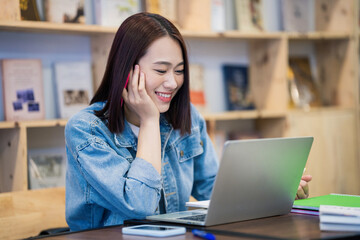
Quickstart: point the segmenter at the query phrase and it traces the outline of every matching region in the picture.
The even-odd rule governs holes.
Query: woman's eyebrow
[[[172,66],[172,63],[165,61],[159,61],[152,63],[158,65],[163,65]],[[184,65],[184,62],[180,62],[180,63],[176,65],[176,67],[182,65]]]

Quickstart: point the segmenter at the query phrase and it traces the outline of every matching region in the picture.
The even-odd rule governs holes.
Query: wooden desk
[[[279,216],[246,221],[228,224],[214,226],[206,228],[209,232],[213,231],[217,238],[226,240],[237,239],[301,239],[352,238],[360,238],[360,233],[332,232],[321,232],[319,228],[319,218],[315,216],[295,214],[289,214],[287,215]],[[123,226],[114,226],[100,229],[71,233],[44,238],[47,239],[55,239],[59,240],[70,239],[126,239],[136,240],[139,239],[162,239],[160,238],[155,238],[139,236],[123,235],[122,234],[121,230]],[[175,236],[167,239],[175,239],[173,240],[188,239],[199,240],[201,239],[193,236],[189,227],[188,232],[184,235]]]

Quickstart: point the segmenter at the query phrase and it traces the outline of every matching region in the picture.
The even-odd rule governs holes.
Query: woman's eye
[[[156,69],[158,70],[154,70],[157,71],[157,72],[162,74],[166,73],[166,70],[162,70]]]
[[[179,75],[184,73],[184,70],[179,70],[175,71],[177,73],[175,74],[179,74]]]

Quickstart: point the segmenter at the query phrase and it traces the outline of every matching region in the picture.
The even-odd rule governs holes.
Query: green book
[[[349,207],[360,207],[360,196],[356,195],[336,194],[328,194],[330,195],[326,195],[315,197],[304,199],[295,200],[293,206],[293,208],[300,209],[315,210],[319,210],[320,205],[331,205]]]

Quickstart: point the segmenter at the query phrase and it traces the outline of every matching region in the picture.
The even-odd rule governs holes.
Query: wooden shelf
[[[309,112],[318,112],[341,111],[352,111],[354,110],[349,108],[333,107],[318,107],[320,108],[300,109],[290,109],[286,112],[280,112],[261,110],[246,110],[232,111],[212,113],[206,112],[201,113],[205,120],[210,121],[219,121],[236,120],[240,119],[244,120],[272,118],[282,118],[286,117],[288,113],[301,113],[301,114]],[[54,119],[50,120],[23,121],[13,121],[5,122],[7,121],[0,122],[0,129],[4,129],[15,128],[21,126],[29,128],[40,127],[48,127],[65,126],[68,120],[65,119]]]
[[[277,39],[281,38],[287,34],[280,32],[249,32],[231,31],[225,31],[227,32],[219,33],[219,35],[227,38],[246,39]]]
[[[286,112],[257,111],[259,110],[244,110],[242,111],[233,111],[213,113],[202,113],[205,120],[210,121],[210,120],[215,121],[219,121],[236,120],[241,119],[245,120],[247,119],[270,118],[281,118],[286,116]],[[14,128],[18,127],[23,126],[27,128],[44,127],[48,127],[65,126],[68,120],[65,119],[56,119],[52,120],[47,120],[25,121],[15,121],[5,122],[7,121],[0,122],[0,129],[5,129]]]
[[[301,109],[289,109],[287,112],[287,114],[297,114],[314,113],[331,112],[354,112],[354,109],[350,108],[338,107],[315,107],[317,108]]]
[[[312,112],[331,112],[338,111],[344,112],[348,111],[351,112],[354,110],[349,108],[333,107],[316,107],[318,108],[302,109],[290,109],[285,112],[280,112],[264,110],[246,110],[232,111],[212,113],[206,112],[200,112],[206,121],[218,121],[239,120],[244,120],[274,118],[282,118],[286,117],[290,113],[298,113],[302,114]],[[28,128],[43,127],[47,127],[66,126],[67,120],[65,119],[53,119],[49,120],[23,121],[6,121],[0,122],[0,129],[4,129],[15,128],[21,126]]]
[[[14,128],[18,127],[23,126],[27,128],[42,127],[48,127],[65,126],[67,122],[67,120],[65,119],[56,119],[52,120],[46,120],[26,121],[13,121],[9,122],[3,121],[5,122],[0,122],[0,129],[5,129]]]
[[[216,38],[220,37],[220,34],[215,32],[207,31],[194,31],[180,30],[183,37],[188,38]]]
[[[312,32],[304,33],[288,32],[290,33],[286,33],[287,37],[291,40],[329,40],[344,39],[348,39],[352,37],[352,34],[347,32]]]
[[[0,129],[9,129],[14,128],[19,126],[18,123],[19,122],[0,122]]]
[[[248,110],[244,110],[240,111],[233,111],[214,113],[202,113],[203,116],[205,120],[210,121],[219,121],[236,120],[243,119],[241,120],[264,118],[281,118],[286,116],[286,113],[273,112],[269,111]]]
[[[253,110],[231,111],[214,113],[202,112],[202,115],[206,121],[217,121],[238,120],[247,120],[262,119],[285,118],[289,114],[297,113],[301,114],[315,112],[353,112],[353,109],[349,108],[335,107],[316,107],[318,108],[302,109],[289,109],[285,112],[272,111],[264,110]]]
[[[28,32],[47,33],[70,34],[86,35],[97,34],[102,34],[100,33],[109,34],[114,34],[118,29],[114,27],[107,27],[95,25],[74,24],[68,23],[63,23],[61,24],[48,22],[34,21],[0,21],[0,31],[11,31]]]
[[[118,28],[116,27],[110,27],[95,25],[76,24],[66,23],[61,24],[48,22],[36,21],[8,21],[0,20],[0,31],[31,32],[45,33],[68,34],[86,35],[109,34],[115,34]],[[188,31],[182,30],[181,32],[185,38],[224,38],[247,39],[278,39],[285,36],[292,40],[320,40],[343,39],[347,39],[353,36],[349,33],[343,32],[321,32],[299,33],[289,32],[291,33],[283,32],[254,32],[254,33],[235,31],[217,32],[203,31],[205,32],[197,31]]]

